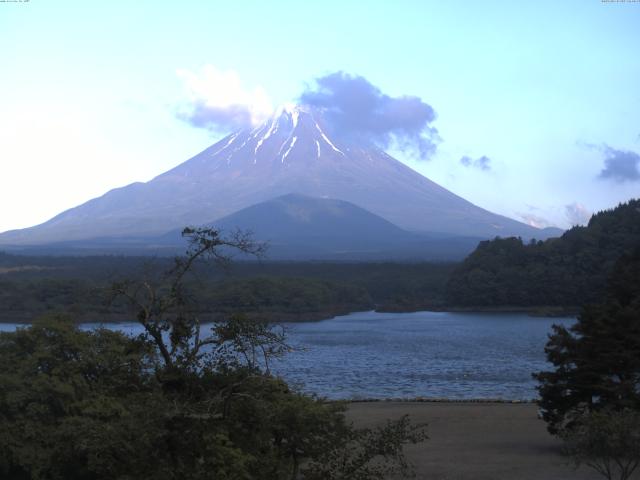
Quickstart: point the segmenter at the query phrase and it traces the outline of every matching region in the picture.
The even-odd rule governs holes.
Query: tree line
[[[443,308],[445,284],[454,264],[420,263],[414,264],[392,263],[356,263],[268,262],[236,262],[227,269],[209,269],[194,265],[194,276],[188,279],[191,288],[198,297],[202,312],[219,312],[225,314],[232,310],[277,321],[299,321],[316,320],[350,312],[376,309],[388,311],[413,311],[429,308]],[[171,260],[164,258],[116,257],[24,257],[0,253],[0,269],[4,268],[7,273],[0,273],[0,320],[6,322],[28,322],[35,316],[48,313],[71,312],[81,322],[127,320],[128,310],[111,305],[107,310],[105,301],[111,284],[119,279],[138,275],[141,270],[150,276],[161,274],[171,266]]]
[[[453,271],[447,283],[446,303],[451,306],[559,306],[577,309],[581,305],[598,301],[605,295],[607,280],[617,260],[623,255],[630,253],[640,240],[640,200],[632,200],[613,209],[595,214],[586,227],[576,226],[564,233],[561,237],[542,241],[523,242],[521,238],[499,238],[484,242]]]

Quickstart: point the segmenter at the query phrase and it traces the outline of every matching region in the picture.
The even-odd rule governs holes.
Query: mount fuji
[[[151,238],[188,225],[209,224],[247,207],[288,194],[302,194],[306,196],[347,201],[407,231],[450,236],[487,238],[510,236],[541,239],[559,235],[559,229],[538,229],[512,219],[489,212],[465,200],[433,182],[369,143],[343,138],[331,128],[320,111],[305,106],[285,105],[261,126],[232,133],[187,161],[145,183],[135,183],[114,190],[61,213],[43,224],[0,234],[0,245],[34,246],[72,241],[76,244],[96,238]]]

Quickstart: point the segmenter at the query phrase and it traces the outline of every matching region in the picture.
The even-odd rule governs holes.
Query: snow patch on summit
[[[335,151],[341,154],[345,157],[347,156],[333,144],[319,126],[317,122],[314,121],[315,126],[321,135],[321,136],[326,143]]]
[[[284,161],[291,151],[296,143],[297,139],[297,137],[293,137],[289,147],[283,156],[281,162],[284,163]]]
[[[261,146],[269,137],[275,133],[276,133],[278,127],[277,124],[277,119],[278,117],[274,115],[271,120],[270,126],[266,134],[260,138],[254,150],[254,154],[257,154],[258,151]]]
[[[290,120],[292,125],[291,129],[291,133],[285,142],[280,148],[279,153],[290,140],[294,132],[298,125],[300,117],[300,113],[306,110],[292,103],[286,103],[278,107],[268,123],[269,126],[267,132],[258,141],[254,150],[255,155],[258,151],[267,140],[276,133],[280,127],[281,121],[285,115],[289,121]],[[267,123],[261,127],[258,133],[260,133],[267,128]],[[289,147],[292,148],[293,144]]]
[[[248,132],[246,137],[238,138],[238,142],[232,143],[236,140],[237,134],[231,137],[226,145],[215,153],[220,153],[233,143],[234,147],[239,146],[233,149],[234,154],[249,148],[253,149],[252,163],[256,165],[258,152],[262,151],[266,143],[277,136],[278,140],[273,142],[277,152],[274,159],[278,159],[283,163],[295,147],[307,142],[312,150],[315,143],[316,160],[321,158],[321,144],[325,144],[330,149],[346,158],[347,154],[336,145],[323,130],[316,115],[318,113],[310,107],[297,105],[293,103],[285,103],[276,109],[273,115],[264,123]]]
[[[239,134],[241,132],[237,132],[232,135],[231,136],[226,144],[222,147],[209,155],[212,157],[216,155],[226,149],[235,139]]]
[[[295,130],[298,124],[301,109],[297,105],[290,103],[285,103],[282,107],[282,112],[287,114],[291,118],[292,124],[292,129]]]

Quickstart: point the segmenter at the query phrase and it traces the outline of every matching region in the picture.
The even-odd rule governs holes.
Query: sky
[[[356,81],[390,105],[415,105],[423,114],[403,142],[385,141],[384,145],[392,155],[444,187],[486,209],[535,225],[567,227],[585,222],[591,213],[640,195],[640,3],[595,0],[563,1],[308,1],[111,1],[32,0],[0,4],[0,231],[32,226],[112,189],[137,181],[147,181],[193,156],[241,124],[259,122],[280,104],[312,98],[320,102],[331,98],[317,95],[332,77]],[[204,105],[211,112],[225,113],[215,123],[194,121],[194,108]],[[428,148],[416,156],[415,143],[428,138]]]

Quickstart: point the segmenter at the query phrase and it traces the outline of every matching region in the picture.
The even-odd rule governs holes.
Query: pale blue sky
[[[640,153],[640,3],[604,3],[599,0],[563,1],[341,1],[296,2],[234,1],[108,1],[32,0],[27,3],[0,3],[0,162],[2,174],[0,231],[30,226],[118,186],[149,179],[196,154],[220,137],[182,122],[176,115],[189,97],[184,72],[198,78],[206,67],[235,73],[250,102],[254,90],[261,87],[273,106],[295,99],[313,78],[339,70],[363,76],[390,96],[417,95],[439,114],[434,124],[443,138],[434,159],[414,162],[400,152],[391,152],[439,184],[487,209],[516,218],[568,227],[567,204],[593,212],[640,194],[640,179],[597,178],[604,166],[606,144],[616,151]],[[461,156],[476,157],[490,157],[490,171],[461,165]],[[632,153],[622,159],[638,169]]]

